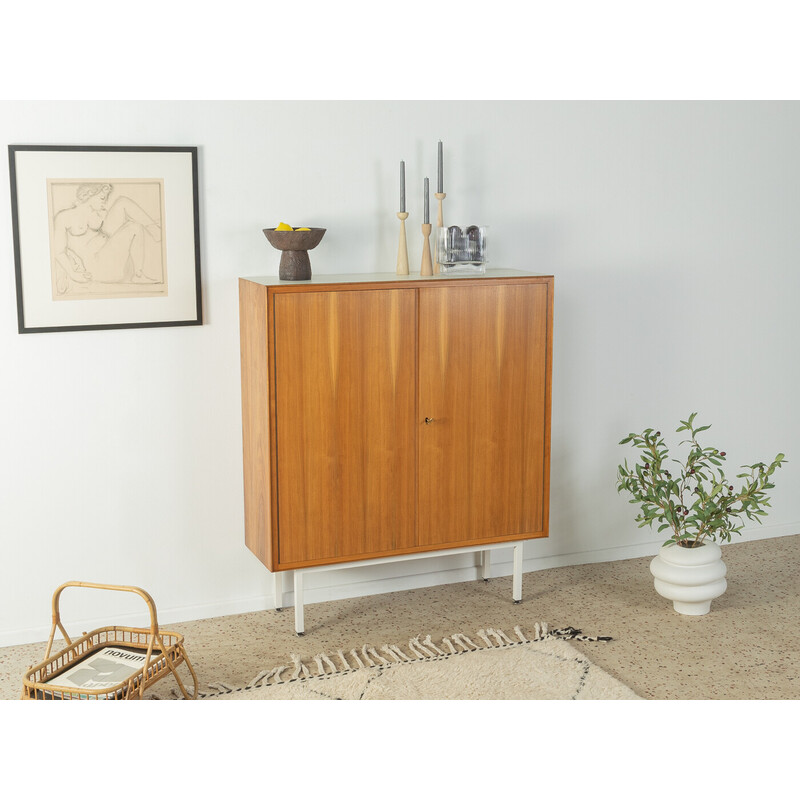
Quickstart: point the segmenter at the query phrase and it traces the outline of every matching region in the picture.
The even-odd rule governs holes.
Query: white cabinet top
[[[553,277],[548,275],[526,271],[506,269],[487,269],[485,273],[460,272],[456,274],[450,273],[441,273],[431,276],[423,276],[419,274],[399,275],[394,272],[335,274],[312,273],[310,280],[294,281],[288,281],[280,280],[277,275],[273,276],[261,276],[255,277],[243,276],[243,279],[262,285],[273,286],[281,286],[326,285],[348,283],[389,283],[454,281],[466,279],[470,280],[537,277]]]

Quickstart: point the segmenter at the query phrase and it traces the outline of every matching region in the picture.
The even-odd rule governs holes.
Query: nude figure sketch
[[[110,179],[106,181],[48,180],[48,191],[53,299],[98,299],[167,296],[167,289],[163,209],[163,181],[159,179],[145,180]]]

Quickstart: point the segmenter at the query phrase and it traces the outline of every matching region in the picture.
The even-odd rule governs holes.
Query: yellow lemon
[[[291,231],[294,229],[286,223],[280,222],[278,226],[277,226],[275,230],[280,231]]]
[[[306,227],[299,227],[301,228],[296,228],[293,230],[300,231],[310,231],[310,228]]]

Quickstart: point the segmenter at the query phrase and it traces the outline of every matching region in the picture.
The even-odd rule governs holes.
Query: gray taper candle
[[[424,213],[423,224],[430,224],[429,203],[429,179],[426,177],[424,180]]]
[[[437,193],[443,193],[443,159],[442,142],[440,139],[438,142],[438,172]]]
[[[405,213],[406,209],[405,184],[405,162],[401,159],[400,166],[400,211]]]

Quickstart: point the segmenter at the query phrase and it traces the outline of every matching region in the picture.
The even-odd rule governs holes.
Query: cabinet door
[[[279,559],[281,564],[303,564],[372,555],[415,545],[415,290],[388,290],[279,293],[275,295],[274,323]]]
[[[544,533],[545,518],[547,394],[548,344],[548,284],[536,283],[419,289],[419,546],[466,544],[487,539],[519,538]]]

